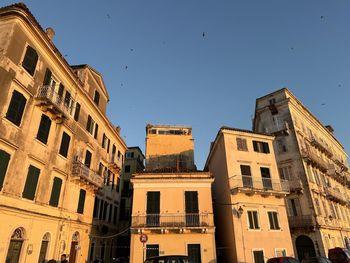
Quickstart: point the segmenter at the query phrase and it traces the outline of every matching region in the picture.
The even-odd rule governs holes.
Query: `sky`
[[[336,136],[349,152],[350,146],[349,99],[350,95],[350,15],[350,1],[346,0],[184,0],[79,0],[71,1],[29,0],[24,2],[44,29],[51,26],[55,31],[54,43],[70,64],[88,64],[102,74],[110,97],[107,114],[113,124],[120,126],[122,135],[128,146],[138,146],[145,151],[145,128],[146,124],[175,124],[192,126],[195,143],[195,157],[198,170],[203,168],[208,154],[210,143],[222,125],[251,130],[256,98],[260,97],[283,87],[288,87],[301,102],[326,125],[331,123]],[[14,1],[0,0],[0,6],[11,5]]]

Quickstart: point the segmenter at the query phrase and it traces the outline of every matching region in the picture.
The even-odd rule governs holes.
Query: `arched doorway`
[[[25,233],[23,228],[16,228],[11,237],[11,239],[7,254],[6,259],[6,263],[18,263],[20,258],[21,252],[22,247],[25,236]]]
[[[47,262],[46,257],[47,257],[47,253],[50,239],[50,235],[49,233],[45,233],[42,239],[39,255],[39,259],[38,261],[39,263],[43,263]]]
[[[70,250],[69,263],[76,263],[77,251],[79,248],[79,233],[77,232],[75,232],[72,237],[71,247]]]
[[[298,257],[298,258],[300,261],[305,258],[311,257],[315,257],[316,255],[316,253],[314,245],[312,239],[307,236],[303,235],[301,235],[297,237],[296,242],[296,246]]]

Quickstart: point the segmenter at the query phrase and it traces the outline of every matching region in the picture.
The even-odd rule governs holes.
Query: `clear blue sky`
[[[56,32],[54,42],[70,64],[89,64],[102,74],[110,96],[108,115],[114,124],[122,126],[122,135],[129,146],[140,146],[144,151],[145,129],[146,123],[163,124],[183,124],[192,126],[195,140],[195,155],[198,168],[202,169],[208,153],[210,143],[214,138],[219,128],[224,125],[241,128],[251,129],[251,117],[254,112],[255,99],[268,93],[286,86],[325,124],[332,124],[336,135],[349,152],[350,147],[349,116],[350,80],[350,1],[346,0],[244,0],[157,0],[63,1],[33,0],[25,2],[44,29],[52,26]],[[0,0],[1,7],[14,2]]]

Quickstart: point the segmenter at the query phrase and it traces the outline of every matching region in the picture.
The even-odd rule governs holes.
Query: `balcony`
[[[293,229],[299,228],[310,229],[314,229],[315,225],[315,219],[310,215],[304,215],[302,216],[290,216],[288,217],[289,225],[290,228],[295,228]]]
[[[54,88],[54,86],[45,85],[45,86],[40,87],[36,96],[35,95],[36,105],[40,106],[43,111],[49,111],[55,118],[61,122],[62,122],[63,119],[68,117],[72,110],[72,106],[73,104],[71,99],[68,103],[64,101],[63,97],[56,92]]]
[[[104,184],[103,183],[103,178],[95,172],[91,170],[82,163],[78,161],[74,161],[73,163],[72,174],[73,178],[76,179],[81,180],[98,188],[102,188]]]
[[[259,193],[263,195],[268,195],[272,194],[279,195],[285,195],[289,193],[290,189],[289,183],[287,180],[273,179],[269,178],[255,177],[243,175],[236,175],[229,178],[229,183],[232,195],[238,192],[243,192],[248,194],[252,194]]]
[[[329,157],[332,157],[333,155],[333,154],[330,150],[328,146],[320,140],[313,136],[311,138],[311,145],[312,145],[317,148]]]
[[[337,181],[342,184],[346,184],[347,178],[346,173],[344,172],[340,172],[340,169],[333,164],[329,164],[328,171],[327,169],[327,174]]]
[[[308,163],[317,167],[324,172],[328,172],[327,171],[329,167],[329,163],[328,163],[325,161],[314,152],[312,150],[305,148],[304,147],[301,151],[302,158]]]
[[[112,154],[112,155],[108,163],[108,168],[115,174],[119,174],[121,171],[123,166],[122,159],[122,158],[117,156],[117,154]]]
[[[348,171],[348,167],[345,165],[343,161],[338,158],[334,157],[333,160],[335,164],[339,166],[342,171]]]
[[[275,125],[272,127],[268,129],[268,133],[272,134],[276,136],[287,135],[290,133],[289,126],[288,122],[283,122],[283,123]]]
[[[133,215],[132,218],[131,228],[139,228],[160,229],[167,229],[200,228],[213,226],[212,220],[212,215],[207,213],[193,213],[189,214],[159,214],[137,215]]]
[[[347,204],[348,203],[348,199],[346,194],[341,192],[337,189],[329,187],[325,187],[324,190],[326,194],[327,198],[328,198],[335,201],[343,204]]]
[[[290,192],[300,192],[304,189],[303,188],[302,182],[300,178],[294,178],[289,181],[290,188]]]

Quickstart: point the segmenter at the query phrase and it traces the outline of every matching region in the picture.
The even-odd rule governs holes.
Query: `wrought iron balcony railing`
[[[324,160],[314,152],[312,150],[305,148],[304,147],[301,151],[302,156],[305,160],[306,162],[311,163],[316,166],[321,170],[325,172],[327,171],[329,167],[329,163]]]
[[[212,214],[204,213],[188,213],[186,214],[158,214],[136,215],[132,215],[132,220],[131,227],[134,228],[193,228],[208,227],[213,225],[212,218]]]
[[[290,228],[313,228],[315,225],[315,220],[313,216],[309,215],[304,215],[300,216],[290,216],[288,217],[289,225]]]
[[[79,161],[73,161],[72,174],[72,176],[78,179],[82,180],[99,188],[102,188],[104,184],[103,182],[103,178],[95,172],[91,170],[82,163]]]
[[[35,98],[38,102],[38,106],[39,105],[46,108],[44,109],[51,111],[53,114],[58,115],[62,115],[63,117],[67,117],[72,112],[72,108],[74,104],[73,100],[70,97],[65,100],[62,96],[55,91],[55,86],[45,85],[41,87],[40,87],[37,94]]]
[[[244,175],[236,175],[229,178],[229,181],[231,192],[238,190],[248,192],[253,192],[257,191],[261,192],[282,193],[284,194],[289,193],[290,189],[289,183],[287,180],[275,179],[259,177],[255,177]]]

